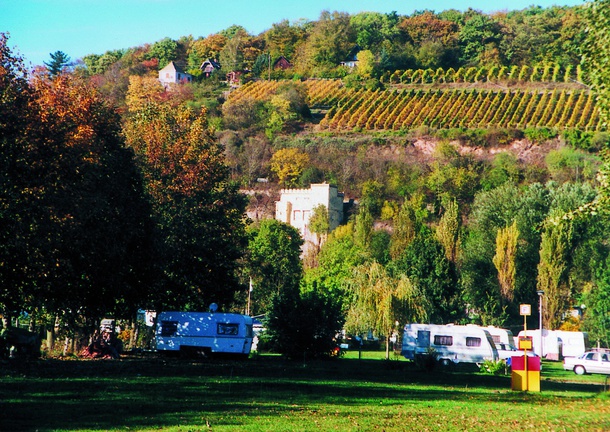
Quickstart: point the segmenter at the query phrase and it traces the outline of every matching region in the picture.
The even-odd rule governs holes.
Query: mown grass
[[[542,393],[515,392],[510,390],[510,376],[488,376],[466,369],[424,372],[405,360],[383,361],[383,353],[364,352],[361,361],[355,351],[340,359],[316,362],[288,362],[276,356],[263,356],[245,361],[164,359],[160,358],[125,358],[117,361],[45,360],[27,363],[0,363],[0,431],[91,431],[112,430],[223,431],[243,430],[250,431],[363,431],[374,430],[397,431],[425,431],[580,430],[610,430],[610,396],[603,388],[604,376],[579,376],[563,371],[559,363],[544,363]]]

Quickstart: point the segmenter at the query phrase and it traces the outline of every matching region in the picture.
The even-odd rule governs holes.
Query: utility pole
[[[543,299],[544,291],[542,290],[538,290],[537,293],[539,297],[539,320],[540,342],[540,351],[539,353],[541,360],[543,356],[543,346],[544,348],[543,339]]]

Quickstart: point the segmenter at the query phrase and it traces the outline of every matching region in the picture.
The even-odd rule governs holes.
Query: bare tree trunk
[[[388,335],[386,335],[385,340],[386,348],[385,359],[388,360],[390,359],[389,354],[390,336]]]
[[[63,353],[64,358],[66,356],[67,356],[70,344],[70,339],[67,335],[64,342]]]
[[[47,336],[46,341],[47,349],[49,353],[53,350],[54,346],[54,329],[55,328],[51,327],[47,329]]]

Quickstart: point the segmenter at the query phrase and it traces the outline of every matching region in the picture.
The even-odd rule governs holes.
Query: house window
[[[217,326],[217,334],[222,335],[238,335],[238,332],[239,324],[222,323],[218,323]]]
[[[466,340],[466,346],[471,347],[480,347],[481,345],[481,338],[473,337],[467,337]]]
[[[294,221],[298,221],[302,220],[302,212],[299,210],[295,210],[293,213],[293,219]]]
[[[450,346],[453,345],[453,336],[435,335],[434,338],[434,345]]]

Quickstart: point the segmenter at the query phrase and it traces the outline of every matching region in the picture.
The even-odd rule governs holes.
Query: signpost
[[[527,316],[531,316],[531,305],[527,304],[520,304],[520,313],[524,318],[524,336],[519,338],[519,349],[524,351],[524,356],[513,356],[511,360],[512,380],[512,390],[535,391],[540,391],[540,361],[539,357],[527,357],[528,350],[533,350],[533,344],[532,337],[527,337]]]

